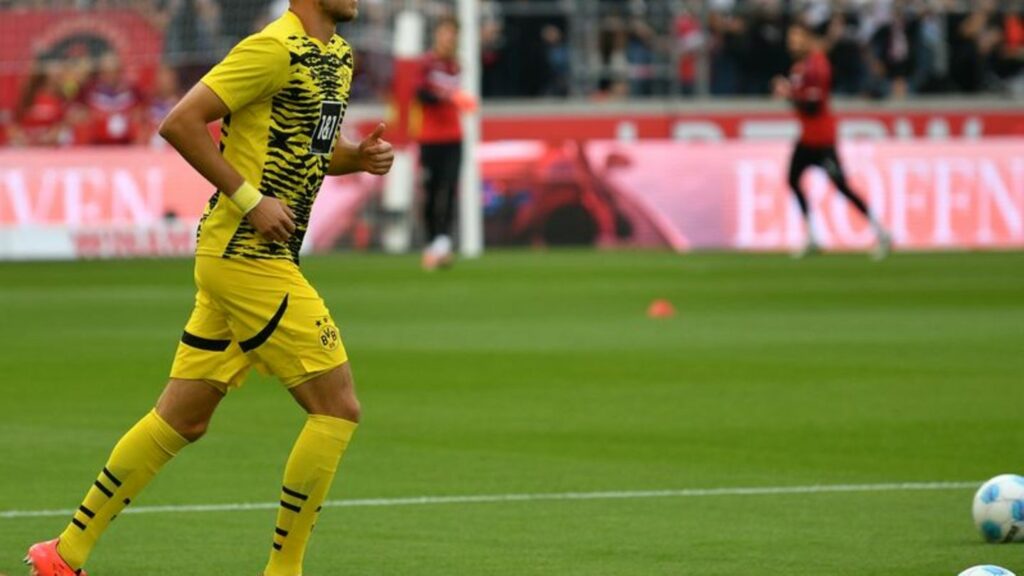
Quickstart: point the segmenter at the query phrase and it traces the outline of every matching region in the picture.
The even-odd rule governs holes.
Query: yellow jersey
[[[229,258],[282,259],[298,262],[298,254],[307,229],[312,206],[326,174],[347,106],[353,72],[353,52],[348,43],[335,33],[327,44],[306,34],[299,18],[289,10],[284,15],[259,32],[243,40],[218,64],[201,79],[230,109],[221,126],[221,152],[227,161],[264,195],[278,198],[295,213],[296,231],[287,242],[268,241],[259,235],[235,205],[219,191],[213,194],[200,221],[196,255]]]

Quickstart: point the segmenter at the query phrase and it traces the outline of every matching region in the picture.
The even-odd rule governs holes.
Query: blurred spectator
[[[747,95],[765,95],[770,93],[772,80],[776,76],[784,74],[788,71],[789,57],[786,47],[786,33],[787,23],[779,0],[755,0],[752,11],[747,19],[744,50],[744,56],[740,59],[739,70],[740,74],[739,93]]]
[[[570,58],[569,49],[564,39],[562,30],[557,25],[549,24],[542,29],[542,36],[547,48],[547,61],[549,77],[545,91],[545,95],[550,96],[564,97],[569,95],[570,69]]]
[[[503,96],[508,92],[505,86],[509,79],[504,71],[505,65],[503,54],[505,47],[503,32],[503,24],[500,11],[500,5],[496,2],[490,2],[484,4],[480,35],[481,47],[481,87],[482,95],[486,98]]]
[[[747,24],[745,19],[727,10],[711,10],[709,17],[709,29],[711,36],[710,54],[711,76],[710,92],[714,95],[729,95],[739,93],[740,79],[740,63],[744,56],[745,36],[747,32]]]
[[[978,0],[972,4],[971,10],[958,24],[954,35],[952,65],[951,73],[954,81],[961,90],[968,92],[978,92],[992,85],[994,76],[992,66],[997,49],[1002,39],[1002,33],[994,8],[994,2],[987,0]]]
[[[893,7],[889,20],[878,28],[871,37],[869,52],[872,66],[876,75],[885,82],[885,91],[898,99],[905,98],[909,91],[909,79],[914,67],[914,53],[912,49],[917,46],[918,25],[916,21],[908,19],[907,10],[901,2]]]
[[[1003,17],[1002,38],[1002,43],[1000,47],[997,73],[1007,83],[1010,93],[1018,97],[1024,97],[1024,0],[1015,0],[1007,9]]]
[[[535,97],[544,95],[550,76],[547,57],[547,47],[542,32],[545,26],[552,24],[564,27],[566,18],[559,16],[539,14],[529,9],[530,0],[508,0],[503,17],[503,34],[504,40],[501,59],[503,73],[510,76],[503,87],[503,96],[522,97]]]
[[[855,27],[849,24],[847,15],[841,12],[836,12],[828,20],[828,29],[824,39],[833,71],[833,93],[844,95],[857,95],[862,93],[864,86],[863,50],[857,40]]]
[[[700,19],[700,8],[699,3],[692,0],[683,5],[675,22],[675,47],[678,57],[678,79],[682,95],[693,95],[696,91],[698,68],[698,58],[700,54],[706,47],[706,40]]]
[[[849,96],[898,97],[915,94],[972,93],[1005,93],[1024,98],[1024,0],[559,0],[480,0],[481,80],[485,98],[563,97],[577,95],[615,98],[668,97],[675,85],[683,95],[768,95],[771,77],[789,67],[782,34],[792,18],[802,18],[815,27],[827,28],[826,44],[834,72],[834,92]],[[235,42],[287,9],[288,0],[0,0],[0,17],[15,18],[37,10],[134,10],[142,14],[162,40],[163,62],[122,50],[143,85],[127,81],[120,62],[96,57],[110,46],[103,38],[85,35],[37,57],[40,61],[26,78],[10,82],[2,102],[3,140],[9,143],[55,145],[70,143],[148,141],[151,125],[178,97],[178,87],[192,84]],[[431,21],[454,12],[454,0],[361,0],[361,20],[339,28],[358,53],[352,99],[379,99],[391,87],[393,16],[405,7],[420,11]],[[24,61],[0,62],[3,70],[23,70]],[[104,72],[92,69],[100,59]]]
[[[109,51],[100,58],[95,78],[83,91],[76,104],[83,116],[81,120],[76,122],[80,130],[80,138],[82,142],[95,145],[119,145],[135,143],[142,135],[142,108],[143,100],[140,89],[128,79],[119,56]]]
[[[626,58],[628,65],[628,75],[630,79],[630,91],[631,95],[648,96],[653,95],[657,92],[658,78],[656,66],[656,61],[660,47],[660,40],[654,29],[643,18],[633,17],[630,21],[626,33]]]
[[[924,1],[920,9],[920,13],[916,43],[911,47],[916,51],[914,71],[910,80],[912,90],[917,93],[928,93],[939,92],[947,87],[944,79],[948,74],[948,41],[944,15],[937,8],[937,0]]]
[[[630,65],[628,53],[629,41],[629,36],[622,18],[610,16],[604,19],[598,46],[599,68],[601,72],[598,88],[600,94],[612,97],[621,97],[629,94],[629,79]]]
[[[147,142],[152,146],[161,147],[165,145],[165,141],[157,135],[157,131],[160,124],[181,97],[180,87],[176,71],[172,68],[163,65],[157,72],[153,91],[146,104],[146,109],[143,121],[143,135],[141,139]]]
[[[24,86],[13,115],[13,122],[10,128],[8,138],[13,145],[53,146],[71,144],[71,135],[67,123],[68,102],[61,88],[62,71],[65,64],[55,60],[40,60],[32,74]]]

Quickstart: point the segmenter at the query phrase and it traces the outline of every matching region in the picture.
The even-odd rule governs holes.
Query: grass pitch
[[[877,266],[854,254],[794,262],[780,256],[498,252],[447,273],[421,274],[413,259],[347,255],[310,259],[303,267],[329,304],[347,342],[366,415],[330,496],[336,499],[983,480],[1000,472],[1024,472],[1021,397],[1024,375],[1024,254],[900,255]],[[757,575],[954,575],[971,564],[994,563],[1024,572],[1024,547],[983,545],[970,520],[971,488],[943,490],[532,501],[331,508],[321,518],[308,557],[306,574],[432,576]],[[0,511],[74,508],[120,434],[151,406],[162,386],[193,296],[190,261],[0,264]],[[285,457],[304,417],[275,381],[255,376],[228,398],[207,437],[174,461],[133,506],[275,502]],[[217,576],[258,574],[270,544],[274,510],[125,514],[102,540],[88,568],[93,576]],[[58,534],[67,517],[0,518],[0,574],[23,574],[19,561],[28,544]],[[680,315],[657,322],[644,317],[645,305],[658,296],[673,300]]]

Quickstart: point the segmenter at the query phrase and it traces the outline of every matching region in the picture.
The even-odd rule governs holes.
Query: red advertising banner
[[[795,138],[799,133],[799,126],[791,111],[744,110],[742,103],[727,111],[686,111],[682,104],[679,111],[642,113],[629,111],[613,114],[595,108],[591,113],[562,111],[547,115],[527,111],[503,114],[485,113],[483,124],[483,136],[486,141],[531,140],[563,141],[569,134],[573,139],[586,140],[618,139],[625,140],[673,140],[711,142],[730,140],[786,140]],[[1008,105],[1004,108],[912,109],[842,109],[837,112],[839,133],[845,139],[931,139],[935,140],[970,139],[999,136],[1024,136],[1024,107]]]
[[[706,145],[671,143],[626,144],[598,142],[588,144],[587,155],[615,196],[640,207],[647,220],[660,232],[665,243],[678,250],[697,248],[731,248],[745,250],[780,250],[795,247],[803,241],[803,223],[785,181],[791,147],[781,143]],[[849,179],[893,234],[897,246],[905,249],[1024,248],[1024,140],[990,140],[965,143],[900,142],[850,143],[840,148]],[[858,249],[870,246],[874,239],[866,223],[832,187],[823,173],[810,170],[804,178],[819,238],[827,248]]]
[[[783,142],[744,143],[626,142],[604,140],[589,142],[512,141],[484,144],[477,157],[482,169],[487,244],[492,245],[569,245],[663,247],[684,251],[693,249],[788,250],[803,242],[803,225],[785,181],[791,144]],[[0,257],[96,257],[185,254],[191,250],[191,235],[212,191],[209,185],[171,150],[130,148],[97,150],[91,149],[0,151]],[[898,249],[1024,249],[1024,139],[989,139],[964,142],[896,141],[846,143],[840,150],[849,178],[893,234]],[[314,209],[305,251],[323,251],[342,245],[358,248],[372,247],[378,231],[381,179],[362,175],[327,180]],[[805,181],[820,240],[828,248],[845,250],[868,248],[874,240],[865,222],[833,188],[821,172],[810,170]]]

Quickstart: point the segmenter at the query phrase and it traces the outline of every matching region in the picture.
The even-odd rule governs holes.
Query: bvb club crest
[[[339,346],[340,338],[337,328],[331,323],[329,318],[325,318],[316,322],[319,329],[319,334],[318,338],[322,348],[327,351],[333,351]]]

